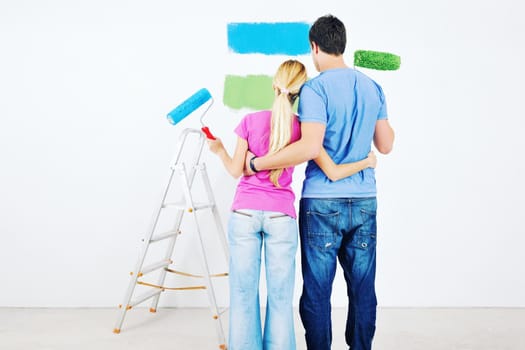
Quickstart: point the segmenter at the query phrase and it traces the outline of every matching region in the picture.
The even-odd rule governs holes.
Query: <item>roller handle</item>
[[[208,127],[205,126],[201,128],[202,132],[205,134],[208,139],[212,140],[216,140],[216,138],[210,131]]]

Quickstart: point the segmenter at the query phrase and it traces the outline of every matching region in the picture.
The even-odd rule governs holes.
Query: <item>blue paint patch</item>
[[[268,55],[275,55],[279,54],[296,56],[310,53],[310,47],[308,35],[310,24],[302,22],[285,22],[281,23],[229,23],[227,29],[228,33],[228,46],[233,52],[241,54],[251,54],[258,53]]]

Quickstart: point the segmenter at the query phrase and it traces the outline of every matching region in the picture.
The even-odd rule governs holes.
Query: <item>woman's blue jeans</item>
[[[295,350],[296,344],[295,340],[293,310],[293,294],[295,279],[295,258],[298,242],[297,225],[296,220],[284,214],[276,212],[243,209],[233,212],[229,221],[228,232],[230,255],[229,281],[230,285],[229,340],[228,350]],[[264,333],[262,332],[259,299],[259,283],[261,263],[261,251],[264,244],[264,251],[267,291],[267,303]]]
[[[375,198],[346,198],[324,199],[302,198],[300,204],[299,225],[300,229],[303,285],[303,289],[300,301],[300,314],[305,330],[306,341],[308,350],[330,350],[332,340],[331,309],[330,297],[338,259],[343,271],[347,286],[348,310],[345,335],[348,346],[353,350],[371,349],[375,328],[377,302],[375,291],[376,245],[376,210],[377,204]]]

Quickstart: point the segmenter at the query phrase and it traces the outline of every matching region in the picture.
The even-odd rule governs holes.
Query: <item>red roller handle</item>
[[[206,135],[207,138],[212,140],[216,140],[215,136],[210,132],[209,128],[205,126],[201,128],[202,132]]]

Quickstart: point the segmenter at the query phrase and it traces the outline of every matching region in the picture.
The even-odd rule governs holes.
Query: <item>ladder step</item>
[[[190,209],[189,207],[186,203],[182,202],[174,202],[172,203],[164,203],[162,207],[163,208],[174,207],[177,209],[183,210]],[[194,203],[194,205],[191,209],[196,210],[208,208],[212,208],[216,205],[213,203]]]
[[[198,210],[199,209],[212,208],[216,205],[213,203],[195,203],[194,209]]]
[[[133,307],[157,295],[161,293],[163,291],[161,290],[153,290],[148,292],[147,292],[140,295],[128,305],[131,307]]]
[[[179,234],[181,232],[178,230],[172,230],[158,235],[150,239],[150,243],[153,243],[161,241],[165,239],[173,237]]]
[[[142,276],[150,272],[169,266],[172,262],[170,259],[166,259],[168,260],[163,260],[153,264],[149,265],[145,267],[140,271],[139,276]]]
[[[170,203],[164,203],[162,206],[162,208],[174,207],[177,209],[185,210],[187,207],[186,203],[184,202],[174,202]]]

